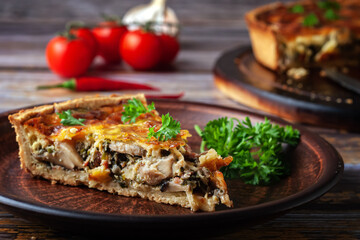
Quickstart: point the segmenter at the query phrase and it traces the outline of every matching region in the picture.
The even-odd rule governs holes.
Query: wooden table
[[[94,23],[100,20],[99,13],[104,12],[122,14],[131,7],[147,1],[119,1],[111,0],[104,3],[100,1],[62,1],[50,0],[45,2],[36,0],[28,1],[4,1],[0,3],[0,112],[31,105],[73,98],[89,94],[75,93],[60,89],[56,90],[36,91],[35,86],[60,82],[60,78],[50,72],[47,67],[44,54],[46,44],[56,32],[60,31],[68,20],[83,20],[89,23]],[[172,71],[158,72],[135,72],[125,65],[114,66],[105,70],[96,66],[92,67],[91,74],[146,83],[160,87],[164,93],[185,92],[184,100],[209,103],[243,109],[248,109],[247,107],[229,100],[214,87],[213,82],[212,68],[216,59],[224,50],[241,45],[249,45],[249,40],[247,31],[242,15],[248,10],[267,1],[214,1],[169,0],[169,4],[177,13],[182,23],[180,39],[182,49]],[[345,171],[342,179],[336,187],[319,199],[264,224],[244,229],[230,235],[214,238],[218,239],[260,239],[264,238],[285,239],[360,239],[360,134],[345,131],[306,126],[311,130],[317,132],[334,146],[343,157],[345,164]],[[0,239],[68,239],[72,236],[19,218],[5,211],[0,210]]]

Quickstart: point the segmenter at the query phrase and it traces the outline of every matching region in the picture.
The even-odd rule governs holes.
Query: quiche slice
[[[273,3],[259,7],[247,13],[245,17],[248,26],[253,52],[256,60],[265,66],[273,70],[286,70],[290,68],[305,67],[317,67],[332,66],[336,67],[351,66],[357,66],[360,61],[360,1],[356,0],[306,0],[288,3]]]
[[[217,204],[222,203],[229,207],[232,205],[223,176],[219,168],[227,165],[232,161],[232,157],[221,158],[213,149],[201,154],[193,153],[187,142],[187,138],[191,136],[187,130],[180,130],[176,136],[165,141],[161,141],[154,137],[148,138],[149,129],[159,130],[162,124],[162,119],[156,110],[149,109],[143,94],[129,96],[101,96],[84,98],[27,109],[9,116],[9,119],[16,131],[16,139],[19,145],[19,152],[21,167],[33,175],[47,179],[54,183],[59,183],[67,185],[85,185],[89,187],[131,197],[137,196],[160,203],[175,204],[193,210],[214,211]],[[131,123],[121,121],[125,106],[133,99],[139,100],[144,108],[150,110],[141,114]],[[70,114],[70,118],[77,120],[69,126],[60,120],[60,116],[65,113]]]

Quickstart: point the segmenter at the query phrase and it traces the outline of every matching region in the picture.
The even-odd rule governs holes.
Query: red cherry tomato
[[[96,39],[91,30],[87,28],[83,27],[79,28],[71,28],[70,33],[74,35],[78,38],[80,38],[86,41],[90,48],[93,52],[93,57],[95,57],[97,53],[98,44]]]
[[[127,31],[126,26],[121,26],[116,24],[116,22],[102,22],[99,26],[94,28],[92,31],[97,41],[98,45],[98,55],[104,59],[106,63],[110,64],[120,62],[121,58],[118,49],[121,40],[123,36]]]
[[[81,75],[85,73],[91,64],[93,59],[93,52],[88,46],[85,40],[78,38],[74,39],[70,39],[63,36],[58,36],[50,40],[46,48],[46,58],[49,66],[52,71],[57,74],[63,77],[76,77]]]
[[[153,33],[144,31],[140,29],[141,30],[130,31],[125,34],[119,47],[120,53],[124,61],[136,70],[149,70],[155,68],[159,63],[161,59],[161,43],[159,38]]]
[[[179,51],[180,47],[178,40],[174,37],[166,34],[161,34],[159,37],[161,41],[162,45],[162,54],[160,64],[163,65],[168,65],[172,63],[175,59]]]

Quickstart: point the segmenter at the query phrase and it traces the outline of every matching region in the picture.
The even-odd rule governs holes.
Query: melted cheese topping
[[[316,1],[306,1],[289,4],[280,4],[276,7],[263,12],[257,15],[257,19],[271,26],[277,31],[282,33],[282,35],[288,39],[300,35],[305,35],[328,34],[335,29],[349,28],[357,37],[360,37],[360,17],[359,13],[360,9],[360,5],[358,0],[337,0],[341,8],[335,13],[339,15],[339,19],[333,20],[329,20],[324,17],[324,9],[320,9],[317,5]],[[305,16],[313,12],[317,17],[320,23],[314,27],[304,27],[302,23]],[[304,13],[293,13],[290,8],[298,3],[304,7]]]
[[[84,126],[63,126],[60,122],[59,116],[55,113],[37,116],[26,121],[24,125],[35,129],[46,136],[53,141],[59,141],[80,140],[90,136],[96,140],[106,140],[128,142],[137,144],[147,148],[159,148],[168,149],[186,145],[186,138],[191,136],[187,130],[181,130],[179,134],[174,138],[167,141],[159,141],[153,137],[148,139],[149,128],[155,126],[160,128],[161,124],[161,118],[158,113],[154,110],[150,113],[142,114],[137,118],[135,123],[123,123],[121,120],[123,108],[120,104],[120,106],[108,106],[97,109],[88,110],[84,109],[70,109],[74,118],[85,118]]]
[[[97,140],[106,140],[128,142],[135,142],[141,145],[151,145],[155,147],[163,148],[167,149],[185,145],[187,137],[191,136],[187,130],[181,130],[177,137],[173,139],[166,141],[159,141],[154,138],[148,139],[147,135],[149,131],[144,122],[139,123],[129,124],[119,124],[113,125],[103,124],[87,125],[83,127],[71,127],[63,128],[59,133],[49,136],[54,141],[60,141],[80,139],[90,135]]]

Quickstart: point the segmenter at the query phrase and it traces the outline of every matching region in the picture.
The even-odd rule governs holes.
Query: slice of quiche
[[[68,185],[83,185],[121,195],[134,197],[136,196],[162,203],[179,205],[193,210],[214,211],[217,204],[222,203],[229,207],[232,205],[223,176],[219,169],[232,161],[232,157],[221,158],[213,149],[201,154],[193,153],[187,142],[187,138],[191,136],[187,130],[180,130],[180,123],[177,122],[179,128],[177,133],[170,138],[166,135],[156,134],[163,130],[167,130],[165,125],[170,123],[163,121],[166,116],[160,117],[153,104],[148,105],[143,94],[128,96],[100,96],[77,99],[51,105],[47,105],[21,111],[8,117],[16,131],[21,167],[35,176],[39,176],[49,180],[53,183],[60,183]]]

